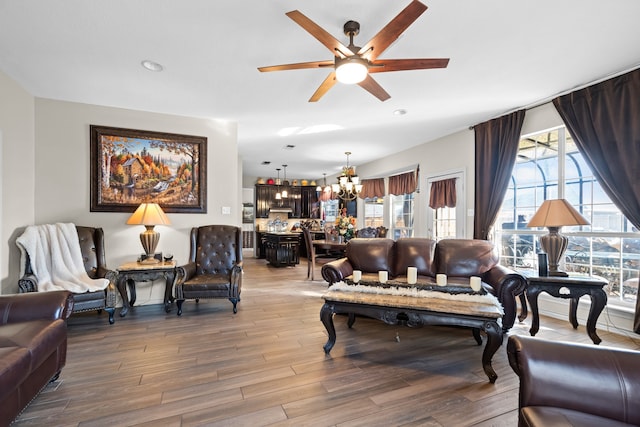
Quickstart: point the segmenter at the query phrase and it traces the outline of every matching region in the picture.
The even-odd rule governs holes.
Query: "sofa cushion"
[[[394,274],[395,276],[402,275],[406,275],[407,267],[417,267],[418,275],[425,276],[429,276],[434,277],[436,273],[434,263],[435,250],[436,246],[436,241],[428,238],[401,238],[396,241],[396,256]]]
[[[388,271],[392,276],[394,271],[394,254],[395,240],[384,238],[356,238],[349,241],[346,248],[346,254],[354,270],[360,270],[364,272],[369,272]]]
[[[66,341],[66,323],[60,319],[55,321],[47,320],[36,320],[3,325],[0,329],[0,348],[15,346],[24,348],[30,354],[29,363],[26,372],[33,371],[38,367],[54,352]]]
[[[491,242],[484,240],[458,239],[444,239],[439,241],[437,245],[435,258],[436,258],[437,273],[443,274],[454,277],[460,277],[481,276],[492,268],[498,264],[499,258],[494,246]]]

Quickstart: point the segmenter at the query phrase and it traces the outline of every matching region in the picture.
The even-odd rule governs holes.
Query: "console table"
[[[165,290],[164,301],[165,311],[168,313],[174,299],[172,293],[173,286],[176,274],[175,271],[176,261],[166,261],[153,264],[145,264],[137,262],[132,262],[126,263],[117,268],[117,287],[123,301],[123,306],[120,312],[120,316],[124,318],[136,300],[136,281],[150,281],[165,278]],[[131,297],[129,298],[127,294],[127,284]]]
[[[396,295],[385,295],[357,292],[349,292],[329,290],[323,297],[325,302],[320,312],[320,318],[328,333],[329,338],[323,348],[326,354],[330,352],[336,342],[336,335],[333,319],[334,314],[348,314],[348,326],[352,327],[355,321],[356,314],[374,318],[393,325],[401,324],[411,327],[427,325],[461,326],[471,328],[478,345],[483,344],[479,331],[484,331],[488,337],[482,356],[482,367],[492,384],[496,381],[497,375],[492,366],[492,358],[503,341],[503,332],[499,322],[502,316],[501,307],[491,303],[484,304],[479,302],[457,299],[419,298]]]
[[[532,312],[532,324],[529,332],[533,337],[539,329],[538,295],[542,292],[546,292],[550,295],[559,298],[570,299],[569,320],[575,330],[578,326],[577,311],[579,298],[585,295],[589,295],[591,299],[591,305],[588,316],[586,329],[589,336],[596,345],[602,341],[596,333],[596,322],[607,302],[607,295],[603,288],[609,283],[603,278],[589,276],[571,276],[567,277],[551,276],[541,276],[525,275],[528,284],[526,292],[526,296]]]

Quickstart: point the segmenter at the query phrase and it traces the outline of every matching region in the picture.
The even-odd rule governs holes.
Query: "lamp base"
[[[160,262],[160,260],[156,259],[153,255],[150,255],[138,262],[141,264],[150,265],[161,263]]]
[[[568,274],[558,269],[568,245],[568,238],[559,232],[559,227],[548,227],[550,233],[540,237],[540,244],[543,250],[547,253],[548,257],[549,270],[548,275],[550,276],[563,277],[568,277]]]
[[[567,277],[569,276],[567,272],[561,271],[557,270],[559,271],[549,271],[548,276],[563,277]]]

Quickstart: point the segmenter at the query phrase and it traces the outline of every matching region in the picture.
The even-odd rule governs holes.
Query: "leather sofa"
[[[438,242],[425,238],[401,238],[396,241],[385,238],[362,239],[356,238],[349,241],[346,248],[346,257],[325,264],[321,270],[323,278],[330,284],[342,281],[351,276],[354,270],[361,270],[365,279],[367,274],[376,274],[380,271],[388,271],[390,280],[406,278],[407,267],[412,266],[418,268],[418,279],[419,283],[436,284],[436,274],[445,274],[451,283],[469,283],[470,276],[480,276],[484,290],[496,296],[505,310],[502,322],[503,332],[507,331],[514,325],[517,309],[516,297],[524,292],[526,285],[526,279],[512,270],[498,264],[499,257],[492,242],[482,240],[462,239],[445,239]]]
[[[640,352],[589,345],[564,342],[553,342],[538,338],[521,336],[510,336],[507,345],[507,352],[510,365],[520,379],[519,394],[519,416],[518,423],[519,427],[532,426],[556,427],[567,426],[604,426],[611,427],[640,425]]]
[[[0,425],[9,425],[41,390],[51,381],[56,380],[66,362],[67,340],[66,320],[71,314],[74,302],[71,293],[64,291],[53,291],[0,296]]]

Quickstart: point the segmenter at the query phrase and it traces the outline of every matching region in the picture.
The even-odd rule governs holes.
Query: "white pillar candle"
[[[362,272],[359,270],[354,270],[352,274],[352,279],[354,283],[358,283],[361,280],[362,276]]]
[[[417,282],[417,268],[415,267],[408,267],[407,270],[407,283],[410,284],[416,284]]]
[[[386,271],[379,271],[379,282],[383,284],[388,280],[388,272]]]
[[[476,276],[471,276],[470,279],[470,287],[476,292],[481,290],[481,278]]]
[[[437,274],[436,277],[436,282],[438,286],[446,286],[447,284],[447,276],[444,274]]]

